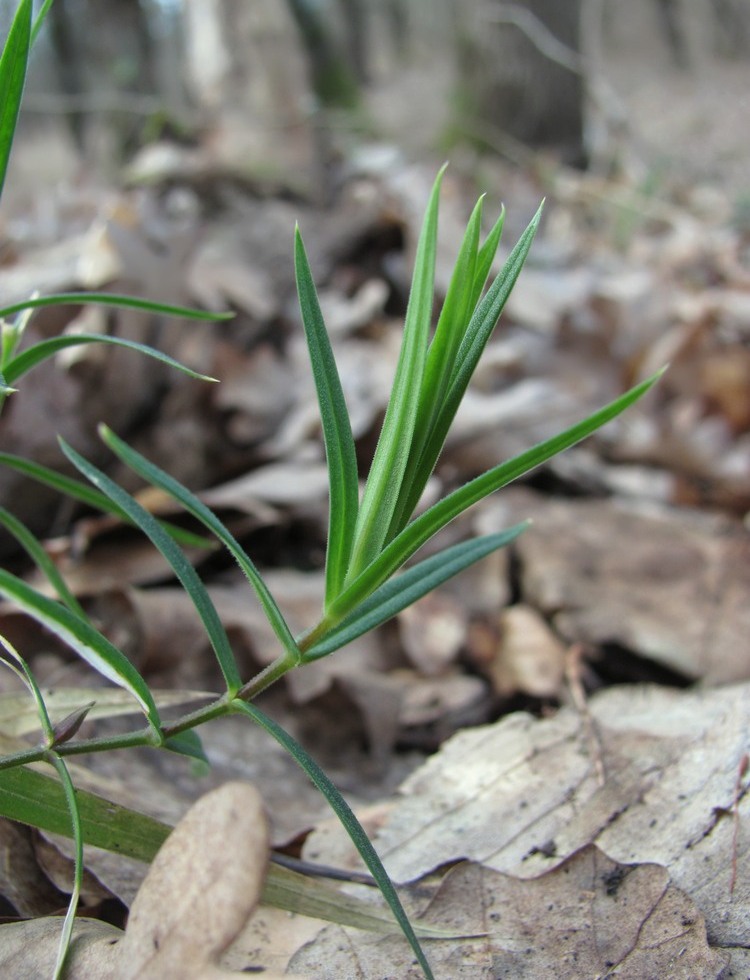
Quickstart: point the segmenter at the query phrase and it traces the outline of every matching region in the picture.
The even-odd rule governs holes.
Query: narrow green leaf
[[[186,307],[165,304],[130,296],[106,293],[86,292],[71,292],[48,295],[43,297],[34,297],[0,308],[0,319],[28,309],[68,304],[75,305],[100,305],[134,309],[157,314],[201,321],[222,321],[232,319],[235,314],[196,310]]]
[[[23,682],[31,694],[34,705],[34,713],[35,719],[40,725],[47,745],[52,745],[54,741],[54,728],[51,721],[44,698],[35,678],[28,665],[5,636],[0,635],[0,644],[5,652],[5,666],[10,667]]]
[[[128,690],[139,703],[155,731],[160,731],[160,718],[155,702],[146,683],[127,658],[102,635],[87,622],[72,614],[67,608],[37,592],[21,580],[0,567],[0,593],[57,636],[103,676],[117,685]]]
[[[84,839],[89,844],[144,862],[150,862],[169,834],[172,828],[154,819],[89,792],[78,789],[77,794]],[[0,770],[0,812],[3,816],[46,831],[70,837],[71,833],[70,821],[62,787],[57,780],[27,767]]]
[[[0,465],[5,465],[59,492],[92,508],[117,517],[125,523],[132,525],[130,518],[107,497],[89,485],[22,457],[7,453],[0,452]],[[214,547],[212,540],[189,531],[161,518],[158,522],[177,542],[187,547],[204,548]]]
[[[254,590],[275,633],[287,654],[297,663],[300,658],[300,654],[295,640],[279,608],[255,565],[221,521],[194,495],[181,484],[118,438],[107,426],[100,426],[99,431],[102,439],[119,458],[145,480],[165,491],[216,536],[232,555]]]
[[[31,34],[32,16],[32,0],[22,0],[18,6],[0,58],[0,195],[3,189],[25,82]]]
[[[392,932],[394,928],[391,915],[386,919],[384,912],[331,886],[289,869],[271,863],[263,890],[262,903],[291,912],[380,933]],[[120,805],[89,791],[76,789],[83,838],[86,843],[146,863],[151,862],[173,828],[143,813]],[[0,815],[49,832],[71,837],[71,824],[62,786],[56,779],[26,767],[0,770]],[[420,935],[433,938],[453,938],[454,933],[426,925],[416,927]]]
[[[295,739],[273,720],[253,704],[236,700],[232,704],[233,710],[247,715],[274,738],[291,756],[307,775],[328,802],[360,854],[417,958],[425,976],[430,980],[434,980],[431,969],[412,926],[395,889],[378,855],[357,818],[331,780]]]
[[[80,814],[75,790],[65,761],[55,752],[50,751],[47,759],[55,768],[63,788],[74,844],[74,867],[73,886],[61,933],[58,954],[52,980],[60,980],[64,975],[66,961],[71,942],[83,879],[84,864],[83,837]]]
[[[379,588],[333,629],[303,653],[305,662],[320,659],[380,625],[471,565],[498,549],[506,546],[518,537],[530,523],[524,522],[502,532],[462,542],[434,555],[387,582]]]
[[[556,455],[579,442],[617,416],[641,397],[659,380],[664,368],[577,424],[486,472],[450,494],[408,524],[400,534],[387,545],[380,556],[353,581],[332,606],[328,618],[332,620],[346,616],[384,582],[437,532],[478,501],[527,473]]]
[[[33,45],[36,39],[51,6],[52,6],[53,0],[45,0],[34,22],[31,34],[31,45]]]
[[[409,502],[415,491],[415,481],[423,478],[418,468],[422,453],[450,382],[456,355],[473,308],[471,304],[480,236],[483,198],[479,198],[467,226],[432,342],[429,346],[420,393],[414,432],[402,483],[386,540],[391,540],[410,519],[413,508],[409,509]],[[420,497],[430,473],[428,473],[416,494]]]
[[[71,593],[57,567],[35,535],[18,519],[4,508],[0,506],[0,523],[12,534],[25,550],[37,567],[45,576],[60,599],[76,616],[83,620],[89,619],[73,594]]]
[[[64,453],[77,469],[120,508],[127,513],[131,521],[138,526],[165,558],[188,594],[203,624],[226,683],[228,691],[233,694],[241,687],[241,680],[228,637],[214,605],[205,587],[192,566],[178,546],[155,518],[128,493],[69,446],[64,440],[60,439],[60,444]]]
[[[53,337],[30,346],[11,359],[4,367],[6,381],[12,383],[46,359],[67,348],[89,344],[101,343],[133,350],[166,364],[196,379],[213,382],[217,379],[196,372],[160,351],[143,344],[117,337],[97,334],[73,334]]]
[[[346,581],[352,581],[379,553],[386,538],[401,487],[413,436],[424,370],[432,314],[439,194],[444,167],[435,181],[428,205],[417,249],[411,290],[405,320],[402,344],[391,395],[358,515],[351,561]]]
[[[475,311],[464,333],[453,363],[450,379],[442,396],[436,405],[436,411],[419,458],[413,465],[413,474],[410,484],[405,484],[401,520],[397,530],[401,531],[414,512],[443,447],[445,440],[481,355],[495,327],[529,252],[541,215],[539,210],[512,251],[504,267],[495,279],[487,294]]]
[[[473,311],[477,305],[483,292],[494,261],[502,234],[505,216],[505,208],[503,207],[497,220],[480,249],[477,257],[470,309]]]
[[[166,739],[164,743],[164,748],[202,763],[209,767],[211,766],[198,733],[193,729],[189,729],[185,731],[172,736]]]
[[[330,602],[341,590],[348,567],[357,519],[359,491],[355,446],[341,383],[323,318],[301,235],[297,227],[295,234],[295,274],[300,308],[316,387],[327,458],[329,479],[329,519],[326,564],[326,603]]]

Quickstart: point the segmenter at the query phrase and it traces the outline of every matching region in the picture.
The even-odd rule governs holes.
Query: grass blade
[[[100,305],[134,309],[146,312],[200,321],[221,321],[234,318],[234,313],[221,313],[197,310],[186,307],[160,303],[130,296],[107,293],[85,292],[71,292],[48,295],[43,297],[34,297],[0,308],[0,319],[25,310],[66,304],[77,305]]]
[[[253,704],[235,700],[231,705],[237,712],[246,714],[276,740],[292,757],[303,770],[326,799],[360,854],[417,958],[426,978],[434,980],[431,969],[397,893],[371,842],[351,809],[326,774],[298,743],[278,724]]]
[[[161,724],[157,707],[146,683],[127,658],[100,633],[84,620],[80,619],[59,603],[42,595],[21,580],[0,567],[0,593],[57,636],[103,676],[115,684],[128,690],[139,703],[154,729],[158,732]]]
[[[433,187],[418,244],[412,285],[406,314],[401,350],[389,402],[359,512],[347,582],[351,580],[379,554],[387,534],[400,491],[413,436],[424,370],[432,312],[439,194],[444,168],[440,172]]]
[[[203,624],[230,694],[234,694],[241,686],[241,680],[228,637],[213,603],[206,589],[194,569],[178,546],[156,519],[129,494],[61,439],[60,444],[66,456],[95,486],[117,504],[150,540],[167,561],[190,598]]]
[[[183,506],[185,510],[211,531],[233,556],[254,590],[268,619],[285,651],[297,663],[300,659],[300,653],[295,640],[279,608],[253,562],[221,521],[194,495],[181,484],[118,438],[107,426],[100,426],[100,435],[109,448],[127,465],[145,480],[163,490]]]
[[[414,520],[392,541],[388,544],[379,557],[353,581],[335,603],[329,613],[329,618],[346,616],[384,582],[428,540],[457,516],[488,495],[517,479],[566,449],[576,444],[613,419],[645,394],[659,379],[667,368],[663,369],[575,425],[486,472],[450,494]]]
[[[340,592],[348,568],[359,505],[358,473],[354,441],[347,409],[340,380],[300,232],[297,227],[295,235],[295,268],[298,296],[317,393],[327,458],[329,479],[329,520],[326,562],[326,604]]]
[[[321,658],[380,625],[446,581],[481,559],[516,539],[528,526],[530,522],[523,522],[503,532],[461,542],[427,559],[381,586],[337,626],[303,652],[305,662]]]
[[[143,344],[121,338],[98,334],[74,334],[53,337],[33,345],[11,359],[3,366],[6,383],[12,383],[43,361],[55,355],[60,351],[71,347],[95,343],[102,343],[133,350],[162,362],[196,379],[213,382],[217,380],[193,370],[160,351]]]
[[[0,195],[3,189],[17,122],[25,81],[31,37],[32,15],[32,0],[22,0],[17,9],[0,58]]]

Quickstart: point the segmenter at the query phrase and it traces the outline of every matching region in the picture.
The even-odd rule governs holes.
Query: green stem
[[[340,617],[333,619],[325,615],[318,624],[297,639],[297,644],[298,648],[302,654],[320,640],[340,621]]]
[[[241,688],[234,697],[237,700],[248,702],[252,700],[264,690],[270,686],[295,667],[299,665],[297,659],[285,654],[267,666]]]
[[[224,695],[215,701],[180,718],[176,722],[162,727],[162,735],[167,739],[216,718],[224,716],[230,713],[228,701],[228,695]]]

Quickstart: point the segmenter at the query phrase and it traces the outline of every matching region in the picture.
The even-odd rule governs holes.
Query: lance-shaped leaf
[[[394,929],[393,917],[387,910],[381,909],[301,873],[272,863],[269,868],[260,902],[294,913],[380,933],[392,933]],[[172,827],[142,812],[120,805],[87,790],[76,789],[83,839],[86,843],[149,864],[171,832]],[[27,767],[0,770],[0,815],[48,832],[71,837],[71,824],[63,788],[58,780]],[[455,932],[426,925],[415,927],[419,935],[434,938],[455,938]]]
[[[28,347],[19,354],[11,358],[4,366],[4,373],[7,382],[12,383],[45,360],[70,347],[100,343],[133,350],[162,362],[196,379],[213,382],[217,380],[193,370],[160,351],[143,344],[121,338],[99,334],[72,334],[53,337]]]
[[[22,0],[17,9],[0,58],[0,195],[3,188],[18,117],[25,82],[31,36],[33,0]]]
[[[165,304],[131,296],[108,293],[84,292],[71,292],[47,295],[41,297],[35,296],[0,308],[0,319],[4,318],[22,311],[31,309],[69,304],[74,305],[101,305],[140,310],[145,312],[199,321],[219,321],[232,319],[234,314],[199,310],[171,304]]]
[[[241,680],[228,637],[215,607],[205,587],[192,566],[178,546],[156,519],[129,494],[61,439],[60,444],[66,456],[96,487],[116,503],[152,542],[165,558],[188,594],[204,626],[229,692],[233,694],[241,687]]]
[[[330,602],[341,590],[348,566],[357,518],[359,489],[355,446],[343,391],[301,236],[298,227],[295,234],[295,272],[299,302],[318,399],[328,465],[329,487],[329,518],[326,563],[326,603]]]
[[[72,478],[20,456],[0,452],[0,465],[4,465],[96,510],[115,516],[127,524],[132,524],[130,518],[106,496],[86,483]],[[214,546],[211,540],[193,533],[168,521],[159,519],[159,522],[175,541],[188,547],[205,548]]]
[[[502,547],[508,546],[530,523],[524,522],[505,531],[459,543],[425,560],[385,583],[364,601],[347,617],[304,652],[305,662],[321,658],[377,627],[471,565]]]
[[[300,655],[296,642],[279,608],[255,565],[233,536],[213,512],[180,483],[126,444],[105,426],[100,426],[99,431],[103,440],[119,458],[145,480],[163,490],[177,501],[193,516],[214,534],[233,556],[253,588],[267,617],[284,649],[293,661],[298,662]]]
[[[386,540],[390,540],[410,517],[412,512],[405,513],[415,479],[419,478],[418,465],[433,424],[449,385],[454,361],[473,307],[470,306],[473,295],[481,222],[483,198],[479,198],[467,226],[432,342],[429,346],[420,393],[414,432],[400,492]]]
[[[272,719],[254,705],[243,701],[235,700],[231,705],[237,712],[246,714],[273,737],[291,756],[307,775],[328,802],[360,854],[417,958],[425,976],[430,980],[434,980],[432,972],[412,926],[395,889],[378,855],[363,828],[351,809],[329,778],[297,741]]]
[[[451,521],[480,500],[532,470],[554,456],[579,442],[621,413],[646,393],[664,373],[663,369],[588,417],[559,434],[546,440],[475,478],[440,501],[410,523],[384,549],[380,556],[351,583],[329,610],[328,619],[332,622],[340,621],[382,584],[428,540]]]
[[[436,464],[449,430],[483,351],[497,323],[505,304],[520,273],[532,243],[541,215],[539,210],[512,251],[503,268],[474,312],[464,332],[452,364],[449,378],[424,441],[424,445],[418,459],[414,463],[411,481],[404,484],[399,523],[392,528],[392,535],[403,529],[413,513]]]
[[[146,683],[124,654],[113,645],[87,622],[80,619],[59,603],[42,595],[12,574],[0,567],[0,593],[59,638],[104,677],[129,691],[139,703],[155,731],[160,731],[160,718],[155,702]]]
[[[0,523],[14,536],[34,562],[37,567],[45,576],[63,603],[76,615],[81,619],[88,620],[87,616],[75,597],[68,588],[56,565],[35,536],[22,522],[4,508],[0,506]]]
[[[413,436],[425,363],[432,312],[439,193],[444,167],[436,179],[428,205],[416,253],[414,275],[405,320],[402,344],[390,398],[359,511],[347,582],[351,580],[378,555],[386,538],[401,487]]]

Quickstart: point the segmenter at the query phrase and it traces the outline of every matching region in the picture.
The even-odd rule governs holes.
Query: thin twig
[[[599,787],[604,787],[606,779],[601,742],[597,732],[590,712],[582,679],[582,664],[584,649],[581,644],[572,644],[565,653],[565,676],[574,706],[582,720],[586,738],[588,742],[596,776]]]

